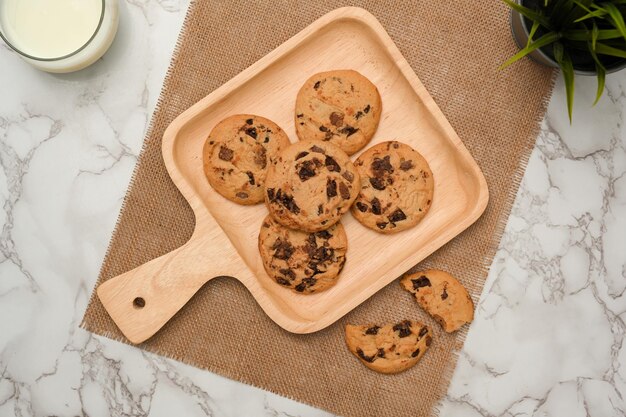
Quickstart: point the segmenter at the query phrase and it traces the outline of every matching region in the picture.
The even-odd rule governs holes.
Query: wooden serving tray
[[[196,229],[190,240],[180,248],[124,274],[103,283],[97,290],[100,300],[126,337],[133,343],[140,343],[154,334],[181,308],[204,283],[217,276],[233,276],[244,284],[271,319],[291,333],[310,333],[325,328],[350,311],[407,270],[449,241],[475,221],[487,207],[488,191],[483,174],[453,129],[382,26],[373,15],[363,9],[348,7],[328,13],[176,118],[165,132],[162,146],[165,163],[171,178],[192,207],[196,217]],[[342,219],[348,238],[347,262],[336,285],[327,291],[311,295],[298,294],[277,284],[265,273],[257,246],[257,239],[262,221],[268,212],[264,205],[242,206],[228,201],[212,189],[203,174],[202,148],[209,131],[223,118],[236,113],[257,114],[276,121],[295,142],[294,109],[297,91],[307,78],[315,73],[334,69],[354,69],[366,76],[379,88],[384,108],[378,130],[369,146],[387,140],[397,140],[411,145],[427,159],[433,172],[435,187],[432,208],[418,226],[398,234],[384,235],[363,227],[348,213]]]

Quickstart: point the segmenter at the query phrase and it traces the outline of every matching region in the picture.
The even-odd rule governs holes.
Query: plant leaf
[[[594,17],[603,18],[607,13],[606,11],[602,10],[596,10],[587,14],[582,17],[575,20],[574,23],[577,23]]]
[[[571,125],[572,119],[573,104],[574,94],[574,78],[573,65],[569,55],[561,43],[555,43],[554,48],[554,56],[561,69],[565,83],[569,121]]]
[[[556,1],[553,5],[552,9],[548,15],[552,15],[556,13],[561,13],[566,9],[564,8],[570,6],[573,1],[574,0],[556,0]]]
[[[617,39],[607,39],[603,41],[604,44],[618,48],[620,48],[626,50],[626,42],[621,37]]]
[[[626,50],[616,48],[612,47],[600,42],[596,42],[596,52],[599,54],[614,56],[624,58],[626,58]]]
[[[614,25],[620,32],[626,40],[626,25],[624,21],[623,17],[620,11],[614,4],[610,3],[603,3],[604,8],[608,13]]]
[[[537,30],[540,25],[539,22],[535,21],[532,26],[529,34],[527,43],[525,47],[526,48],[528,48],[531,44],[533,38]]]
[[[602,95],[604,91],[605,81],[606,71],[603,66],[601,66],[596,63],[597,78],[598,82],[596,99],[595,100],[593,104],[594,107],[598,102]]]
[[[572,0],[557,0],[551,10],[547,13],[550,19],[554,24],[555,28],[562,28],[566,26],[567,19],[570,18],[570,11],[574,8],[575,4]]]
[[[578,6],[585,6],[585,3],[575,0],[569,0],[564,6],[561,11],[558,12],[559,16],[556,16],[560,28],[565,29],[572,26],[573,22],[584,15],[586,10]],[[553,15],[552,18],[556,18]],[[564,18],[560,16],[561,14]]]
[[[575,30],[569,30],[562,33],[564,39],[576,41],[593,41],[593,31],[586,30],[580,29]],[[618,29],[605,29],[599,30],[598,28],[596,36],[596,40],[611,39],[621,38],[622,36]],[[597,28],[597,26],[594,21],[594,27]]]
[[[599,29],[594,19],[592,29],[592,36],[591,40],[592,44],[592,51],[595,51],[596,49],[596,45],[599,34]]]
[[[549,28],[549,22],[547,18],[541,14],[531,9],[525,7],[519,4],[512,0],[501,0],[505,3],[511,8],[530,20],[534,22],[537,21],[542,25],[547,28]]]
[[[592,10],[587,6],[591,4],[590,0],[589,2],[588,0],[584,3],[578,0],[573,0],[575,4],[579,6],[581,8],[588,13],[592,13]]]
[[[593,12],[586,4],[581,2],[577,0],[574,0],[574,3],[576,3],[576,5],[588,13],[593,13]],[[589,3],[588,1],[587,3]]]
[[[549,32],[538,39],[529,46],[519,51],[519,52],[509,59],[499,67],[500,70],[505,68],[537,49],[543,47],[556,41],[560,38],[559,34],[555,32]]]
[[[597,88],[597,92],[595,100],[593,106],[597,104],[603,93],[605,84],[606,70],[604,66],[599,59],[595,51],[595,48],[592,47],[592,49],[590,49],[590,53],[594,60],[596,65],[597,79],[598,83]]]
[[[567,27],[571,27],[573,22],[578,19],[585,15],[585,11],[586,13],[592,12],[587,6],[591,4],[591,0],[581,0],[583,1],[576,0],[572,0],[574,5],[579,7],[573,7],[565,20]]]

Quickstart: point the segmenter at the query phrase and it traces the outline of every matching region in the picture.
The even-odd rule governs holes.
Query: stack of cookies
[[[239,204],[250,205],[264,201],[270,213],[262,224],[259,236],[259,250],[267,273],[279,284],[300,293],[307,294],[322,291],[334,285],[346,260],[347,238],[340,219],[350,208],[354,217],[365,226],[380,233],[395,233],[414,226],[425,216],[432,202],[433,178],[428,164],[421,155],[406,144],[394,141],[381,143],[367,150],[353,163],[349,157],[365,147],[375,134],[381,117],[382,103],[377,87],[360,73],[352,70],[338,70],[315,74],[306,81],[297,95],[294,120],[299,142],[291,144],[285,132],[271,120],[255,115],[233,115],[218,123],[210,133],[203,150],[204,171],[211,186],[224,197]]]
[[[364,226],[378,233],[391,234],[413,227],[423,219],[432,204],[434,183],[432,173],[426,160],[407,144],[395,141],[382,142],[364,151],[353,163],[349,157],[367,146],[376,132],[381,118],[382,102],[376,86],[364,76],[354,70],[337,70],[312,75],[297,93],[294,117],[296,131],[299,141],[292,144],[283,130],[271,120],[255,115],[233,115],[218,123],[209,134],[203,150],[204,171],[211,186],[224,197],[239,204],[248,205],[265,202],[269,213],[262,223],[258,239],[258,246],[265,270],[276,283],[302,294],[309,294],[326,290],[335,284],[345,263],[348,245],[346,234],[340,220],[349,211]],[[431,343],[432,336],[428,328],[416,322],[405,321],[395,325],[373,326],[349,326],[347,333],[348,346],[363,363],[381,372],[396,372],[416,363]],[[417,297],[419,288],[413,290]]]

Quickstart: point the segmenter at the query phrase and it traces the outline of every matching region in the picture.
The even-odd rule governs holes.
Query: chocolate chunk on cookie
[[[347,244],[347,238],[342,224],[338,223],[326,230],[310,233],[287,228],[274,220],[268,215],[262,224],[258,240],[259,251],[267,274],[279,284],[300,293],[307,294],[322,291],[329,288],[335,284],[346,260]]]
[[[352,70],[336,70],[316,74],[310,77],[304,84],[297,95],[295,113],[295,125],[297,134],[300,140],[315,140],[328,141],[338,146],[349,155],[354,154],[369,142],[377,129],[381,114],[382,105],[379,93],[375,85],[360,73]]]
[[[242,114],[231,116],[223,120],[215,126],[208,136],[203,149],[203,168],[209,183],[217,192],[226,198],[237,203],[247,205],[256,204],[262,202],[264,198],[264,185],[267,168],[281,149],[286,148],[290,142],[285,132],[273,122],[260,116]]]
[[[433,175],[427,162],[419,153],[407,145],[396,141],[379,143],[368,149],[360,155],[355,164],[361,179],[361,188],[352,210],[354,217],[365,226],[380,233],[395,233],[415,226],[427,214],[432,202],[434,186]]]
[[[314,232],[326,229],[338,222],[342,214],[348,211],[359,191],[358,188],[360,183],[357,171],[347,155],[342,150],[328,142],[306,141],[293,144],[282,151],[269,167],[265,184],[266,188],[265,201],[272,217],[284,226],[310,232]]]
[[[474,306],[471,298],[461,283],[448,273],[440,270],[426,270],[405,275],[400,282],[404,289],[414,294],[418,304],[440,324],[447,333],[454,332],[460,328],[466,323],[470,323],[474,316]]]
[[[349,349],[365,366],[380,373],[391,374],[405,371],[413,366],[420,360],[431,344],[432,340],[432,333],[428,327],[416,321],[406,320],[402,322],[382,325],[346,325],[346,342]]]

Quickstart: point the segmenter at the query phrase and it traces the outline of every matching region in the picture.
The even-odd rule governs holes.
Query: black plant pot
[[[511,9],[511,28],[513,36],[520,50],[525,47],[527,43],[529,35],[529,21],[517,12]],[[551,46],[544,48],[540,48],[526,55],[536,62],[548,66],[558,68],[558,64],[554,59],[551,52]],[[581,75],[596,75],[595,67],[591,61],[587,62],[583,60],[577,61],[573,56],[574,73]],[[626,67],[626,59],[613,57],[609,57],[606,61],[602,60],[607,73],[616,72]],[[532,1],[524,0],[517,0],[517,2],[528,7]]]

